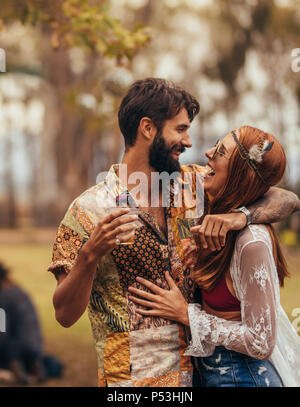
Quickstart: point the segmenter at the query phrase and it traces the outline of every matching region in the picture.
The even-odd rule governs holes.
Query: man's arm
[[[300,201],[295,193],[276,187],[272,187],[266,194],[255,203],[246,208],[251,212],[251,223],[255,224],[270,223],[278,222],[285,219],[297,210],[300,210]],[[220,250],[225,245],[227,233],[231,230],[242,230],[247,224],[246,214],[239,212],[238,213],[220,214],[206,215],[201,225],[191,228],[191,232],[197,235],[200,239],[201,245],[204,249],[209,249],[212,251]]]
[[[58,284],[54,293],[53,302],[57,321],[64,327],[70,327],[77,321],[84,312],[88,304],[92,288],[94,277],[99,259],[110,252],[117,246],[116,241],[116,236],[126,232],[126,236],[119,237],[120,241],[126,240],[135,229],[133,222],[137,220],[137,216],[133,215],[121,216],[122,215],[128,214],[128,209],[124,208],[100,220],[98,224],[80,251],[76,262],[68,274],[65,272],[58,274],[57,278]]]
[[[264,196],[255,203],[247,208],[251,214],[251,223],[255,224],[268,223],[275,223],[285,219],[293,213],[298,210],[300,210],[300,202],[298,197],[295,193],[276,187],[272,187]]]

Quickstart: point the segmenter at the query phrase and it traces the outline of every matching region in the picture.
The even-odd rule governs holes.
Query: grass
[[[56,281],[52,273],[46,271],[51,259],[51,245],[47,244],[26,243],[6,244],[0,243],[0,261],[3,261],[11,270],[11,276],[14,281],[22,286],[22,287],[30,296],[37,309],[43,334],[45,346],[45,352],[57,356],[62,361],[65,367],[63,378],[49,380],[44,384],[47,386],[81,386],[88,387],[97,385],[97,362],[90,324],[86,313],[82,316],[78,322],[71,327],[66,329],[60,326],[55,318],[52,302],[52,298],[56,285]]]
[[[43,237],[43,244],[39,243],[28,234],[27,243],[14,239],[3,232],[0,233],[0,258],[11,270],[11,276],[14,281],[21,285],[30,296],[37,309],[41,323],[45,345],[46,352],[59,357],[65,365],[65,370],[63,378],[50,380],[45,383],[46,386],[97,386],[97,364],[90,325],[86,312],[75,325],[67,329],[60,326],[55,319],[52,301],[52,296],[56,285],[56,281],[53,275],[46,271],[51,259],[52,243],[54,231],[49,231],[47,238]],[[287,251],[287,258],[292,278],[286,280],[285,286],[281,291],[281,303],[290,318],[293,309],[300,308],[300,273],[299,269],[300,261],[300,249]]]
[[[294,309],[298,308],[300,313],[300,267],[300,248],[296,249],[292,249],[286,250],[285,255],[286,259],[288,263],[288,269],[292,277],[285,279],[285,283],[283,288],[281,288],[281,303],[283,307],[291,321],[295,318],[291,314]],[[298,329],[300,330],[300,324]]]

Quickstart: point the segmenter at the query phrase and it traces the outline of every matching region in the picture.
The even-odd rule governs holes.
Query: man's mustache
[[[176,145],[171,148],[171,152],[176,151],[181,152],[179,153],[184,153],[186,149],[184,146],[178,145]]]

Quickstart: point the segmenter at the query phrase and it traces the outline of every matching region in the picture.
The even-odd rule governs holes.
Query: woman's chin
[[[210,192],[211,186],[211,179],[207,178],[204,178],[204,189],[206,192]]]
[[[212,184],[211,179],[204,179],[204,191],[210,195],[212,198],[215,194],[215,192],[213,186],[210,184]]]

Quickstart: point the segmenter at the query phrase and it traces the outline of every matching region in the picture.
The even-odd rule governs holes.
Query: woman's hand
[[[191,228],[191,232],[200,238],[201,248],[208,249],[212,252],[221,250],[225,246],[227,233],[232,230],[240,230],[245,227],[247,222],[246,217],[244,213],[238,213],[218,214],[206,215],[201,225]]]
[[[166,280],[171,290],[165,290],[150,282],[140,277],[137,277],[137,281],[153,292],[149,293],[133,287],[128,287],[130,292],[142,298],[143,299],[137,298],[133,296],[129,296],[129,299],[138,304],[148,308],[148,310],[136,309],[137,313],[147,316],[157,316],[172,320],[189,326],[188,309],[188,305],[181,292],[168,272],[166,272],[165,275]]]

